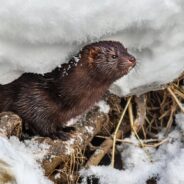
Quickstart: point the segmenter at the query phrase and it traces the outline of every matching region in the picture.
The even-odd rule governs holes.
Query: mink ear
[[[88,63],[91,64],[92,64],[99,53],[100,52],[100,48],[98,47],[93,47],[89,49],[89,53],[88,58],[89,56]]]

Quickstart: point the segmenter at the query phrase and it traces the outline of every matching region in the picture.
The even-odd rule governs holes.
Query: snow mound
[[[132,89],[149,84],[166,83],[177,77],[184,69],[184,23],[183,19],[184,15],[184,0],[143,0],[139,1],[135,0],[116,0],[118,1],[108,0],[101,1],[95,0],[80,0],[76,1],[72,0],[55,0],[51,1],[47,0],[43,1],[39,0],[26,1],[22,0],[7,1],[0,0],[1,5],[0,10],[0,83],[6,83],[11,81],[25,72],[30,72],[41,73],[50,71],[58,65],[67,61],[70,56],[78,51],[85,44],[98,40],[116,40],[120,41],[135,55],[139,62],[136,70],[132,71],[129,75],[123,78],[116,83],[118,87],[120,95],[125,95],[131,92]]]
[[[31,143],[30,142],[30,146],[28,142],[25,144],[21,143],[16,137],[12,137],[9,139],[1,137],[0,138],[0,162],[1,160],[7,164],[8,164],[8,172],[11,172],[15,178],[17,184],[52,184],[52,182],[50,181],[45,177],[43,172],[41,168],[36,161],[36,158],[41,158],[41,152],[38,156],[34,155],[34,150],[38,150],[40,146],[41,145],[36,145]],[[44,151],[47,147],[46,145],[42,145]],[[43,152],[42,155],[43,157]],[[2,169],[1,167],[0,170]]]

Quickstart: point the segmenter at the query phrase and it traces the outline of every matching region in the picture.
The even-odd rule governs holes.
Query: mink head
[[[81,52],[81,58],[89,67],[89,74],[95,75],[102,79],[107,80],[114,81],[126,74],[135,66],[136,62],[136,61],[135,57],[134,57],[128,53],[126,48],[119,42],[111,41],[101,41],[99,42],[93,43],[84,47]]]

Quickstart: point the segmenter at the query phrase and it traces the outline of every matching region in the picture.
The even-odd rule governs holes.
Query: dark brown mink
[[[0,111],[11,111],[17,113],[29,127],[29,128],[34,134],[38,134],[42,136],[48,136],[54,138],[60,138],[64,140],[67,139],[68,135],[64,130],[67,124],[67,121],[83,113],[97,102],[101,98],[112,83],[129,72],[136,64],[136,59],[128,53],[126,48],[119,42],[111,41],[100,41],[87,45],[74,57],[66,64],[63,64],[51,72],[40,75],[42,74],[25,73],[13,82],[5,85],[0,85]]]

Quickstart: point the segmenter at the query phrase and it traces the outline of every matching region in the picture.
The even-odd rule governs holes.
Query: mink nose
[[[130,62],[135,63],[136,61],[135,57],[131,56],[129,59]]]

